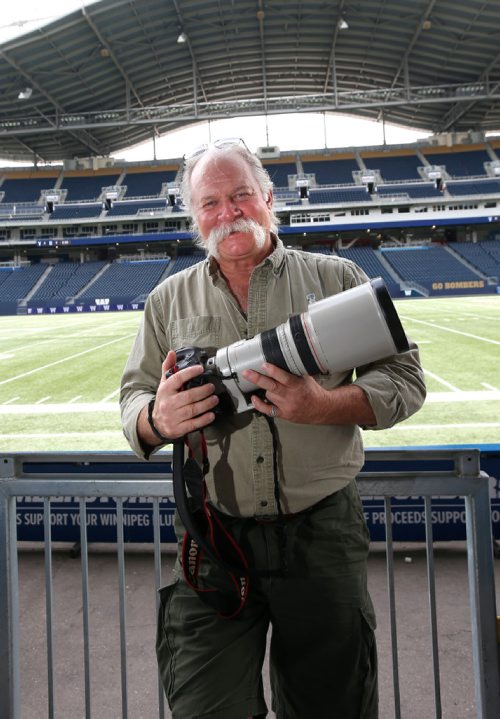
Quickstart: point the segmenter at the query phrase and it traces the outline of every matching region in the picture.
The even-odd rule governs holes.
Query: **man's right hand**
[[[218,403],[220,399],[214,394],[215,386],[211,383],[184,389],[185,384],[203,373],[204,369],[202,365],[196,365],[182,369],[168,376],[169,371],[173,369],[176,363],[176,355],[174,351],[170,351],[162,365],[162,376],[157,391],[155,402],[152,413],[153,422],[158,432],[163,436],[173,440],[200,429],[208,425],[214,421],[215,415],[212,410]],[[159,445],[159,440],[153,432],[147,420],[148,407],[146,405],[140,413],[138,428],[141,439],[151,446]]]

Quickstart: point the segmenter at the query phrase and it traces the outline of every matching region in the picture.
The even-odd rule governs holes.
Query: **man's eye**
[[[237,193],[236,193],[233,198],[236,201],[244,201],[248,199],[251,195],[251,193],[246,191],[242,191]]]
[[[209,209],[215,206],[216,203],[215,200],[207,200],[202,203],[202,208],[205,209]]]

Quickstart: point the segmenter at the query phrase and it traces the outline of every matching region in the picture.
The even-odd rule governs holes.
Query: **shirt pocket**
[[[221,336],[222,318],[219,316],[193,316],[195,317],[183,318],[172,321],[170,329],[173,350],[188,346],[197,346],[207,350],[211,348],[216,349],[221,345]]]

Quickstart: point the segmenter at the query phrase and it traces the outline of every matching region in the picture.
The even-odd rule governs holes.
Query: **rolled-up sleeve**
[[[389,428],[411,416],[421,408],[425,400],[426,390],[424,374],[420,364],[418,347],[409,339],[410,350],[358,369],[355,383],[363,389],[370,403],[376,418],[376,425],[370,425],[369,429],[379,430]]]

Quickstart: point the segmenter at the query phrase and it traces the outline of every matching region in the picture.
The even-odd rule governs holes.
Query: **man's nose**
[[[219,215],[222,219],[227,220],[231,220],[240,215],[241,214],[241,210],[235,202],[229,198],[227,198],[221,202]]]

